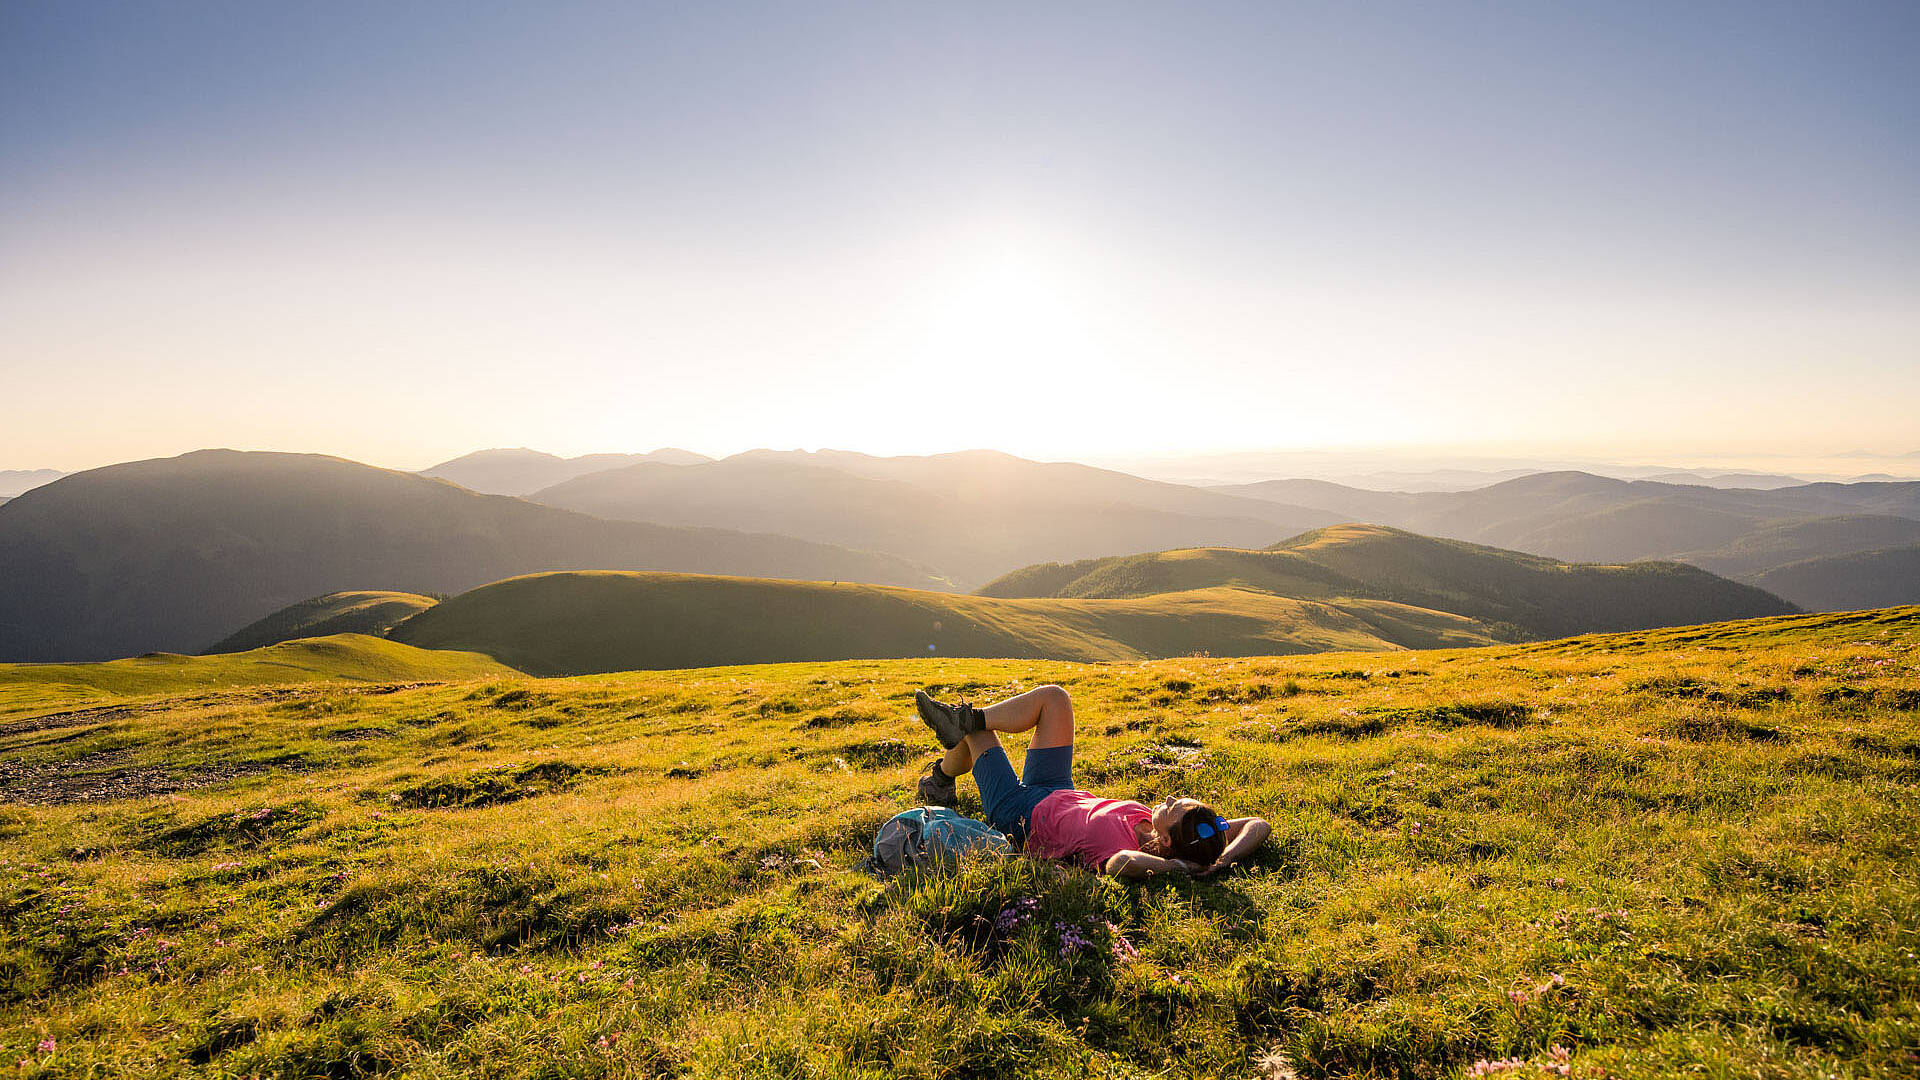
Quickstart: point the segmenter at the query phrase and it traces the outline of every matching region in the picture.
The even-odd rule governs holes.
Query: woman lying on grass
[[[983,708],[942,703],[917,690],[915,699],[921,717],[935,732],[948,752],[919,783],[920,796],[929,803],[951,806],[957,801],[955,778],[971,770],[977,783],[989,822],[1032,855],[1080,862],[1095,871],[1135,880],[1174,871],[1202,877],[1222,872],[1258,848],[1270,833],[1270,825],[1258,816],[1226,820],[1198,800],[1170,797],[1151,807],[1137,801],[1104,799],[1074,788],[1072,781],[1073,725],[1071,697],[1063,687],[1048,684]],[[1022,778],[1016,778],[997,732],[1035,732],[1026,754]]]

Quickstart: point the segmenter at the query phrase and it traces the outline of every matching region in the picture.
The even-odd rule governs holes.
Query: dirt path
[[[25,765],[15,761],[0,761],[0,804],[51,805],[145,797],[204,787],[270,771],[287,763],[244,763],[232,765],[178,767],[125,764],[133,755],[125,748],[88,754],[65,762]]]

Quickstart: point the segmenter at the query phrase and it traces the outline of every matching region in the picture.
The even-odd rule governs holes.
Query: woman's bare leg
[[[970,772],[975,758],[990,748],[1000,745],[997,732],[1034,731],[1030,747],[1037,748],[1073,745],[1073,721],[1070,694],[1061,686],[1048,684],[985,707],[982,711],[989,730],[972,734],[948,751],[941,764],[941,770],[949,776],[956,777]]]
[[[983,708],[987,726],[992,731],[1016,732],[1034,730],[1031,746],[1035,748],[1073,745],[1073,719],[1071,697],[1062,686],[1048,684]]]
[[[941,762],[941,769],[948,777],[958,777],[970,773],[975,759],[981,753],[999,744],[998,735],[991,731],[969,735],[946,753]]]

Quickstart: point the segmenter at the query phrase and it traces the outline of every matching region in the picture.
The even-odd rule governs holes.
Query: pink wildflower
[[[51,1054],[57,1051],[57,1044],[54,1039],[50,1038],[41,1041],[38,1045],[38,1052],[42,1054]]]

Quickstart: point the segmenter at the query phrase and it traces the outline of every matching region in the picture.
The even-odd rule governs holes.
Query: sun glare
[[[1092,376],[1099,363],[1098,329],[1090,298],[1090,282],[1065,259],[1033,248],[1008,246],[957,260],[928,280],[920,302],[914,358],[920,368],[930,372],[963,370],[978,378],[1045,391]]]

